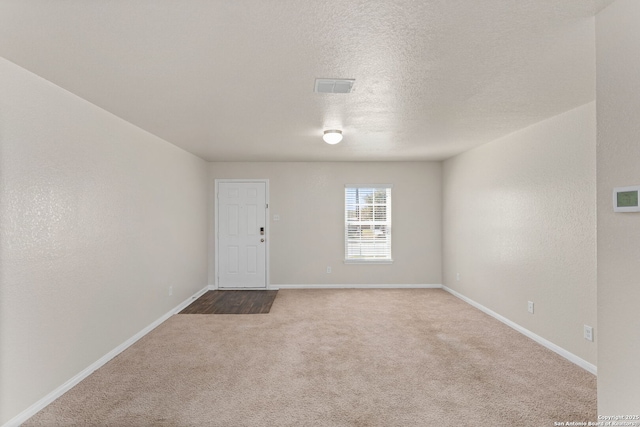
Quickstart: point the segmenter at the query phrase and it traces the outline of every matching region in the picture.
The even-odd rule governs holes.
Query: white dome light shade
[[[324,130],[323,140],[327,143],[333,145],[339,143],[342,139],[343,138],[341,130],[326,130],[325,132]]]

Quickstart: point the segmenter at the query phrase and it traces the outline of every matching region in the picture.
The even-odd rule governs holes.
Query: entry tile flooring
[[[180,314],[262,314],[269,313],[271,306],[277,295],[278,290],[216,290],[212,291],[208,291],[190,305],[180,312]]]

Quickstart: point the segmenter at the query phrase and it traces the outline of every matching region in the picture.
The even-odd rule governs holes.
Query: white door
[[[219,182],[218,187],[217,201],[218,231],[217,235],[218,243],[217,259],[218,273],[218,288],[266,288],[267,284],[266,275],[266,214],[267,210],[266,199],[266,182]]]

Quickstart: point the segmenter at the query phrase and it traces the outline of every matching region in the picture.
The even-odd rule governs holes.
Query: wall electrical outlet
[[[589,341],[593,341],[593,327],[586,325],[584,325],[584,338]]]
[[[534,313],[534,302],[530,301],[528,301],[528,312],[532,314]]]
[[[460,273],[456,273],[456,281],[460,281]]]
[[[328,266],[327,265],[326,272],[327,273],[329,274],[332,273],[332,267]]]
[[[168,295],[171,296],[173,295],[173,288],[174,287],[170,286],[168,288]]]

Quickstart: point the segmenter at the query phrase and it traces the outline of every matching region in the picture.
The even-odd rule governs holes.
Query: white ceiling
[[[595,99],[595,57],[594,13],[614,0],[135,0],[0,0],[0,55],[140,127],[207,160],[224,161],[441,160]],[[314,94],[314,78],[355,78],[353,94]],[[345,139],[335,147],[321,142],[322,131],[331,128],[342,128]]]

